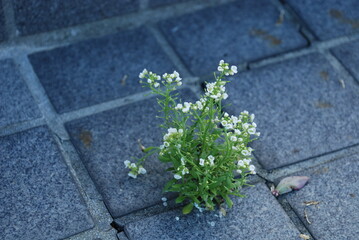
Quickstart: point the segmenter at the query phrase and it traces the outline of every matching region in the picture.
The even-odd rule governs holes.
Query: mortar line
[[[71,175],[77,187],[79,192],[86,203],[87,209],[91,215],[92,219],[94,220],[95,228],[99,228],[98,224],[103,224],[101,218],[101,217],[110,222],[114,221],[113,220],[108,210],[102,200],[100,195],[97,190],[94,183],[72,144],[69,140],[68,134],[62,122],[58,120],[58,116],[50,102],[29,61],[26,55],[16,56],[16,62],[20,67],[20,71],[30,91],[38,104],[39,108],[43,115],[47,124],[55,136],[55,140]],[[73,152],[72,156],[69,155]]]
[[[193,77],[193,76],[187,68],[183,61],[182,60],[176,52],[156,25],[152,24],[147,26],[147,27],[152,34],[154,36],[164,52],[165,52],[172,62],[177,67],[179,72],[185,77]]]
[[[88,39],[101,37],[118,32],[120,30],[127,30],[136,28],[145,25],[145,24],[158,22],[166,19],[179,16],[190,13],[212,6],[228,3],[235,0],[224,0],[218,1],[212,0],[204,2],[200,0],[192,0],[192,1],[165,6],[132,13],[92,22],[50,31],[42,33],[38,33],[31,35],[18,37],[9,42],[0,43],[0,52],[7,48],[22,47],[25,49],[27,54],[33,53],[38,51],[47,50],[71,44]]]
[[[331,50],[323,50],[322,53],[330,63],[333,67],[339,74],[340,77],[344,77],[340,79],[343,82],[337,81],[343,86],[341,87],[345,88],[345,80],[347,80],[351,81],[358,86],[359,82],[351,72],[350,70],[346,68],[344,64],[342,64],[340,60],[335,57],[330,51]]]
[[[291,220],[294,226],[298,229],[301,234],[306,234],[310,236],[312,238],[309,238],[314,240],[316,239],[313,234],[311,230],[307,227],[301,218],[298,213],[292,206],[285,198],[281,199],[280,198],[276,198],[276,200],[282,208],[283,210]],[[287,205],[289,209],[290,210],[286,210],[285,204],[286,205]],[[297,220],[298,221],[293,221],[293,220]],[[292,219],[295,218],[297,219]],[[298,222],[297,224],[295,223]]]
[[[18,32],[16,27],[15,20],[15,16],[13,6],[13,2],[10,0],[2,0],[3,12],[5,20],[5,27],[8,39],[10,39],[10,40],[16,37]]]
[[[289,4],[285,3],[281,0],[272,0],[274,1],[276,5],[281,6],[288,15],[292,18],[293,22],[297,23],[299,26],[299,30],[302,29],[301,34],[302,34],[306,37],[305,38],[309,40],[310,44],[314,43],[314,42],[318,41],[318,37],[315,34],[307,24],[295,11]]]
[[[298,162],[271,170],[266,170],[261,174],[267,179],[273,182],[277,179],[297,172],[318,166],[324,164],[332,162],[346,157],[350,157],[356,154],[359,154],[359,144],[357,144],[352,146],[328,153],[302,161]]]
[[[46,124],[44,117],[39,117],[41,118],[38,118],[27,121],[20,122],[0,128],[0,137],[8,135],[16,134],[14,133],[25,131],[36,127],[41,126]]]

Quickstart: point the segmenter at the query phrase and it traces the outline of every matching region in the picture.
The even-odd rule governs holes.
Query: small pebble
[[[179,217],[175,217],[176,220],[179,221]]]
[[[167,202],[163,202],[163,206],[166,206],[164,207],[168,206]]]
[[[166,196],[165,198],[164,196],[162,199],[163,202],[166,202],[167,200]]]

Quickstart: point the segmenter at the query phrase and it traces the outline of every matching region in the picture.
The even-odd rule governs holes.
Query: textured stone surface
[[[357,33],[359,29],[359,6],[357,0],[348,0],[344,1],[340,0],[318,0],[320,1],[304,0],[299,1],[295,0],[284,0],[289,3],[303,20],[316,35],[322,40],[343,36],[343,35]]]
[[[34,67],[35,71],[39,78],[56,110],[61,113],[66,112],[121,97],[124,97],[143,90],[139,82],[138,74],[145,68],[159,73],[174,70],[173,66],[154,39],[147,30],[140,28],[140,29],[124,32],[97,39],[93,39],[66,47],[59,48],[49,51],[37,53],[30,56],[30,60]]]
[[[137,222],[129,223],[125,228],[128,237],[134,240],[139,239],[143,240],[150,239],[238,239],[282,239],[284,235],[286,239],[299,239],[299,233],[289,218],[264,184],[259,184],[252,188],[245,189],[246,198],[233,198],[234,202],[233,209],[228,210],[227,215],[221,218],[218,217],[218,212],[206,212],[200,215],[197,210],[188,215],[182,215],[181,210],[172,211],[144,219]],[[179,220],[174,219],[178,216]]]
[[[144,166],[149,174],[144,175],[140,175],[136,180],[127,176],[128,172],[123,163],[126,160],[134,161],[132,157],[139,158],[145,155],[140,151],[137,140],[141,138],[143,146],[159,146],[161,143],[163,130],[157,127],[162,121],[157,117],[159,108],[154,98],[142,101],[71,122],[67,125],[72,141],[78,150],[92,178],[95,182],[107,205],[113,217],[115,218],[123,215],[161,202],[162,193],[162,189],[167,180],[171,179],[172,175],[165,172],[165,170],[168,166],[162,163],[154,156],[146,161]]]
[[[342,62],[346,69],[348,69],[351,74],[355,77],[358,82],[359,80],[359,71],[358,67],[359,63],[359,41],[355,41],[357,42],[354,42],[342,45],[333,49],[332,50],[332,51],[337,58]]]
[[[124,232],[120,232],[122,233],[118,233],[117,236],[119,240],[128,240],[128,239]]]
[[[23,239],[25,235],[27,239],[57,239],[66,237],[88,229],[93,226],[93,222],[65,164],[52,137],[46,127],[40,127],[34,129],[0,138],[0,180],[1,184],[0,193],[0,239]]]
[[[5,21],[4,17],[2,4],[0,2],[0,42],[4,40],[5,40],[6,36]]]
[[[150,0],[149,2],[149,6],[152,7],[157,7],[165,5],[173,4],[178,3],[189,1],[190,0]]]
[[[39,1],[15,0],[13,4],[14,8],[15,20],[17,28],[22,35],[26,35],[53,30],[104,19],[116,16],[125,13],[132,12],[138,9],[138,0],[109,0],[105,1],[97,0],[79,0],[63,1],[59,0]]]
[[[269,1],[261,0],[255,1],[246,0],[217,7],[209,8],[176,18],[165,20],[159,24],[164,33],[184,62],[194,74],[210,74],[215,70],[219,60],[224,59],[234,64],[238,64],[245,61],[251,61],[297,48],[305,46],[306,42],[301,36],[292,23],[287,20],[280,24],[276,24],[279,16],[279,12]]]
[[[305,175],[311,177],[309,184],[299,191],[290,193],[284,196],[289,202],[313,235],[315,239],[328,240],[357,239],[359,235],[359,187],[357,183],[359,182],[359,156],[351,156],[328,164],[324,164],[312,169],[295,174],[298,175]],[[302,203],[306,201],[319,201],[318,205],[306,206]],[[304,209],[306,212],[310,223],[309,225],[304,215]]]
[[[253,146],[255,155],[265,168],[270,169],[293,163],[359,143],[359,104],[359,91],[357,83],[345,80],[346,88],[342,88],[339,80],[340,78],[323,56],[314,54],[268,66],[238,75],[228,86],[229,98],[228,103],[234,104],[228,108],[230,113],[238,115],[242,110],[247,110],[255,114],[259,130],[262,134],[259,140],[254,142]]]
[[[0,128],[5,127],[8,125],[25,121],[41,117],[41,114],[37,107],[35,102],[29,91],[18,70],[16,65],[14,64],[12,60],[2,60],[0,63],[0,86],[1,84],[0,93]]]

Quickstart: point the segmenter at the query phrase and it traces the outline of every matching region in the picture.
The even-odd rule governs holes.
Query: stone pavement
[[[299,234],[305,234],[312,239],[359,239],[359,71],[359,6],[356,0],[328,0],[324,1],[300,0],[127,0],[45,1],[1,0],[0,12],[0,239],[245,239],[302,239]],[[166,167],[154,157],[144,164],[149,173],[134,180],[128,177],[122,161],[140,156],[137,141],[140,137],[144,146],[158,144],[161,139],[155,99],[138,83],[138,74],[144,67],[160,73],[176,70],[182,75],[184,84],[179,93],[185,99],[196,99],[201,94],[203,81],[212,81],[212,73],[221,58],[240,67],[240,72],[227,87],[229,94],[227,111],[234,114],[247,110],[256,114],[256,122],[262,135],[253,145],[258,175],[250,179],[253,186],[245,189],[246,199],[232,198],[235,204],[223,218],[218,211],[201,213],[197,211],[185,216],[181,215],[179,206],[173,202],[174,194],[162,194],[162,186],[172,176],[163,173]],[[289,175],[306,175],[312,179],[302,190],[275,198],[269,191],[270,185]],[[163,207],[161,199],[164,195],[169,199],[168,206]],[[318,201],[317,205],[305,206],[307,201]]]

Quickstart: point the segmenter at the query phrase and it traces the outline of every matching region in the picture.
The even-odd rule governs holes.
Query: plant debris
[[[306,206],[317,205],[321,202],[317,201],[305,201],[303,202]]]
[[[142,139],[139,139],[137,140],[141,151],[144,152],[145,152],[146,148],[142,145],[141,140]]]
[[[124,86],[126,85],[126,81],[128,77],[128,75],[124,75],[122,79],[121,80],[121,85]]]
[[[300,234],[299,237],[305,240],[309,240],[310,238],[311,237],[305,234]]]
[[[310,219],[309,221],[308,215],[306,209],[304,209],[304,216],[306,220],[308,223],[309,224],[311,224]]]
[[[309,179],[309,177],[305,176],[290,176],[292,177],[287,177],[281,180],[275,189],[273,185],[271,188],[271,191],[274,196],[278,196],[292,191],[293,190],[299,190],[304,187],[304,186],[307,182]]]

